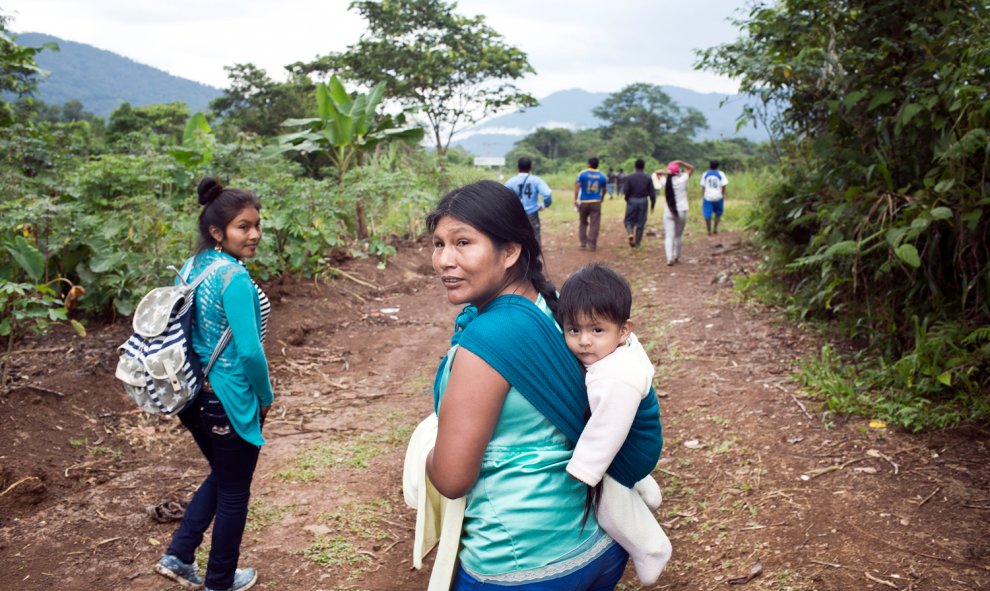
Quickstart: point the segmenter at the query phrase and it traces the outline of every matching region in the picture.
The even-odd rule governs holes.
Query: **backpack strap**
[[[517,188],[518,194],[521,200],[523,197],[524,191],[530,177],[530,174],[527,174],[526,177],[521,185]]]
[[[191,291],[195,292],[199,285],[215,271],[223,267],[234,263],[224,260],[217,260],[212,263],[198,275],[192,283],[188,283],[188,276],[191,271],[192,265],[190,260],[185,269],[185,274],[180,273],[174,266],[168,267],[176,272],[182,282],[189,287]],[[211,357],[203,373],[204,380],[208,378],[210,372],[221,354],[232,339],[232,333],[229,325],[223,332],[212,352]]]
[[[232,333],[229,325],[221,335],[211,355],[211,357],[203,373],[204,379],[208,379],[210,372],[223,351],[232,339]],[[217,260],[212,263],[202,272],[197,277],[189,286],[193,291],[206,279],[215,271],[225,266],[232,264],[228,261],[222,260]]]
[[[204,379],[208,379],[209,374],[222,352],[229,343],[232,337],[232,333],[229,325],[224,331],[213,351],[207,366],[204,370]]]

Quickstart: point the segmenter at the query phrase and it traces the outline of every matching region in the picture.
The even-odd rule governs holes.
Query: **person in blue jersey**
[[[547,183],[537,176],[532,174],[532,160],[527,157],[520,157],[517,163],[518,174],[507,181],[505,185],[518,195],[534,231],[537,241],[541,243],[541,232],[539,212],[551,205],[552,201],[552,192]]]
[[[574,200],[579,213],[579,236],[580,248],[595,252],[600,228],[601,207],[607,188],[607,176],[598,170],[599,160],[596,156],[588,159],[588,168],[582,171],[578,176],[575,183]]]
[[[726,196],[726,187],[729,181],[724,173],[718,169],[720,163],[716,160],[710,160],[710,169],[702,175],[701,184],[703,191],[703,214],[708,235],[718,234],[718,227],[720,219],[724,211],[724,200]],[[713,227],[713,216],[714,218],[714,230]]]
[[[195,276],[217,261],[230,263],[213,272],[195,291],[196,312],[191,337],[194,350],[205,368],[213,350],[228,326],[233,338],[220,355],[197,398],[178,416],[209,464],[209,474],[196,491],[164,555],[156,565],[154,570],[188,588],[215,591],[243,591],[253,586],[258,578],[255,568],[237,568],[248,509],[251,482],[264,440],[261,427],[274,398],[263,344],[270,307],[268,299],[251,278],[243,262],[255,255],[261,238],[260,201],[253,192],[223,186],[215,177],[206,177],[198,186],[199,203],[203,206],[199,218],[199,244],[196,254],[183,266],[183,273],[191,267],[190,276]],[[212,521],[213,529],[205,577],[200,577],[194,555]]]
[[[451,499],[466,497],[453,590],[511,589],[515,591],[560,590],[614,590],[627,562],[627,553],[600,528],[593,512],[587,512],[587,487],[565,471],[582,429],[588,400],[580,364],[568,349],[554,315],[558,292],[544,274],[543,254],[516,194],[495,181],[479,181],[447,193],[426,219],[433,242],[432,262],[450,303],[464,307],[456,320],[450,349],[438,369],[434,386],[434,408],[439,421],[435,445],[426,460],[426,475],[440,494]],[[655,396],[643,406],[643,419],[629,431],[633,442],[618,455],[609,470],[616,479],[633,483],[650,473],[659,457],[663,439],[637,426],[660,424]]]

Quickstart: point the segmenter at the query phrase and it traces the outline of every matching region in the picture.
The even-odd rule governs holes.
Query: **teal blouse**
[[[192,334],[193,348],[205,368],[221,335],[229,324],[233,337],[214,366],[209,376],[209,383],[221,402],[234,430],[246,441],[258,446],[265,444],[260,427],[260,407],[270,405],[273,400],[268,364],[262,344],[263,330],[260,291],[253,282],[246,268],[235,257],[213,250],[205,250],[197,254],[182,267],[183,274],[191,263],[190,281],[217,259],[228,260],[231,264],[216,271],[196,289],[196,316]]]
[[[467,495],[460,560],[465,569],[476,576],[513,581],[529,580],[557,575],[568,564],[577,567],[594,558],[609,542],[591,513],[583,526],[586,486],[568,475],[565,468],[573,453],[573,445],[514,387],[510,387],[492,437],[484,453],[478,480]],[[441,396],[446,387],[453,358],[457,350],[457,346],[451,348],[439,378]],[[546,314],[552,315],[541,297],[536,303]]]

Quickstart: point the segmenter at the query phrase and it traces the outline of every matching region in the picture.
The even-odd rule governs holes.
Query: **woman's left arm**
[[[440,493],[451,499],[462,497],[472,488],[478,477],[484,452],[492,436],[510,385],[497,371],[472,352],[460,347],[454,357],[447,386],[438,412],[439,424],[436,445],[428,457],[426,468],[429,479]]]
[[[223,292],[222,301],[237,353],[245,374],[262,407],[270,406],[274,398],[270,381],[268,364],[260,338],[260,331],[254,311],[254,303],[258,297],[257,289],[245,272],[235,274]]]

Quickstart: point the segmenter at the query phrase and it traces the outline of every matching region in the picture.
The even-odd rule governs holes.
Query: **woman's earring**
[[[222,247],[220,243],[216,243],[214,247],[214,250],[219,253],[220,252],[222,252]]]

